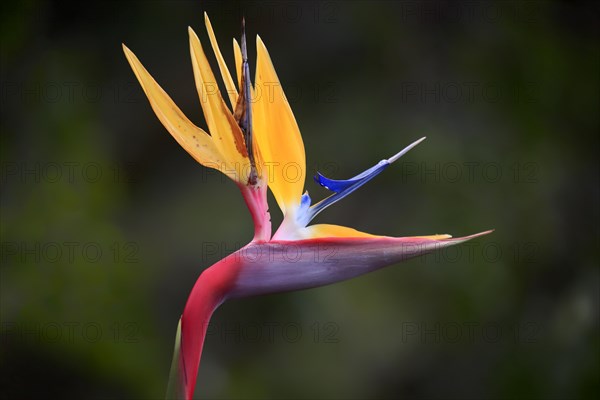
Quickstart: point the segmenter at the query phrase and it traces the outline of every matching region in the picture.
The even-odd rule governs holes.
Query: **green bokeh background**
[[[266,43],[303,134],[310,177],[317,168],[336,178],[349,177],[424,135],[428,139],[361,190],[320,215],[317,222],[337,223],[374,233],[398,236],[449,233],[459,236],[495,228],[495,233],[466,245],[406,262],[360,278],[325,288],[233,301],[218,309],[205,345],[196,396],[202,398],[590,398],[600,393],[598,229],[599,31],[598,4],[560,1],[524,2],[244,2],[160,1],[75,3],[24,1],[1,5],[1,295],[0,392],[3,398],[74,398],[159,399],[165,391],[176,324],[192,285],[202,270],[252,239],[252,223],[236,187],[225,179],[197,164],[168,134],[154,115],[122,53],[121,42],[126,43],[188,116],[200,126],[205,126],[193,82],[186,28],[190,24],[208,47],[202,13],[208,11],[226,61],[233,67],[231,37],[237,37],[244,14],[250,39],[259,33]],[[306,186],[316,200],[327,194],[309,179]],[[270,202],[274,226],[282,219],[275,203]]]

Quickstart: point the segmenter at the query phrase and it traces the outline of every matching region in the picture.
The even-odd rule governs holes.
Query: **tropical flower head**
[[[238,185],[253,218],[255,229],[254,238],[248,245],[202,272],[191,292],[179,324],[172,369],[171,392],[192,398],[207,325],[214,310],[227,299],[322,286],[352,278],[433,250],[460,243],[489,232],[454,239],[449,235],[436,235],[400,238],[374,235],[343,226],[325,224],[309,225],[312,219],[326,208],[360,188],[426,138],[418,139],[397,153],[349,179],[330,179],[317,172],[314,180],[331,192],[331,196],[314,203],[305,188],[306,169],[305,152],[300,131],[263,41],[257,35],[256,42],[257,61],[254,85],[251,81],[245,35],[242,30],[241,45],[234,39],[233,48],[236,66],[236,81],[232,77],[221,53],[209,20],[205,13],[205,24],[226,92],[227,106],[198,37],[189,27],[190,50],[196,86],[208,129],[208,133],[190,121],[151,76],[132,52],[123,45],[125,54],[159,120],[183,148],[202,165],[220,170]],[[278,229],[272,234],[267,198],[267,187],[271,190],[284,217]],[[294,167],[295,176],[290,180],[286,171]]]

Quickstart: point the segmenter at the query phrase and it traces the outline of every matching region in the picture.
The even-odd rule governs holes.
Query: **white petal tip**
[[[390,164],[396,161],[397,160],[409,151],[414,147],[426,139],[426,137],[423,137],[418,140],[412,143],[396,154],[387,160]]]

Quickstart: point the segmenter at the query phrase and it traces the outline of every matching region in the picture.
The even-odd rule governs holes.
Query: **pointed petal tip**
[[[191,41],[192,39],[195,40],[197,40],[199,43],[200,41],[200,40],[197,34],[191,26],[188,26],[188,35]]]
[[[409,145],[403,149],[387,160],[390,164],[396,161],[397,160],[413,148],[419,144],[426,139],[426,137],[422,137]]]
[[[465,241],[487,235],[495,231],[495,229],[492,229],[470,235],[458,238],[449,238],[446,240],[455,241]],[[443,239],[441,240],[445,240],[447,239]]]
[[[122,48],[126,58],[135,74],[137,76],[139,68],[144,68],[139,60],[135,54],[124,44],[122,44]],[[140,83],[142,83],[141,80]],[[143,88],[143,83],[142,86]]]
[[[123,43],[122,44],[122,48],[128,60],[133,56],[135,57],[133,52]]]
[[[494,229],[491,229],[471,235],[473,237],[477,237],[487,235],[492,233],[496,230]]]
[[[136,68],[136,63],[140,63],[137,60],[137,58],[131,50],[123,43],[122,44],[122,48],[125,56],[129,64],[133,70],[136,75],[137,75]]]
[[[404,238],[397,238],[401,240],[408,239],[413,239],[424,240],[452,245],[453,244],[458,244],[483,236],[491,233],[494,231],[493,229],[466,236],[460,237],[454,237],[448,234],[439,234],[423,236],[415,236]]]

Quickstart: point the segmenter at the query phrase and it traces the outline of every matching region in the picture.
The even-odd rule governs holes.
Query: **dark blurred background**
[[[208,334],[198,381],[197,398],[592,398],[599,393],[599,211],[599,4],[561,1],[520,2],[313,1],[255,2],[154,1],[73,3],[26,0],[1,5],[1,295],[0,392],[3,398],[68,398],[161,399],[166,386],[176,325],[190,290],[201,271],[251,240],[253,225],[236,187],[224,177],[197,164],[167,133],[153,113],[121,50],[125,42],[189,117],[201,127],[205,125],[193,81],[186,28],[192,26],[209,49],[202,13],[207,10],[226,60],[233,71],[232,37],[239,37],[241,16],[245,15],[253,59],[255,33],[264,39],[303,133],[309,176],[318,169],[338,179],[352,176],[424,135],[429,139],[358,192],[320,215],[317,222],[336,223],[379,234],[401,236],[448,233],[458,236],[496,228],[492,235],[334,286],[227,303],[215,315]],[[305,184],[315,200],[327,194],[310,179]],[[271,206],[274,227],[282,219],[274,201]]]

